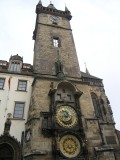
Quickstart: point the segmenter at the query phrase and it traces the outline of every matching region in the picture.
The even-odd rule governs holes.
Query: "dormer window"
[[[20,63],[18,62],[12,62],[10,67],[10,71],[16,72],[20,72]]]
[[[17,54],[18,55],[11,56],[9,62],[9,69],[8,70],[12,72],[20,72],[22,67],[23,62],[23,58],[21,57]]]
[[[7,62],[5,61],[0,60],[0,66],[7,66]]]

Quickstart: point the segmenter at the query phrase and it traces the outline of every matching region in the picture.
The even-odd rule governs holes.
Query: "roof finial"
[[[56,9],[52,3],[52,1],[50,1],[50,3],[47,7],[52,9]]]
[[[43,1],[39,0],[38,4],[42,5],[42,2]]]
[[[66,2],[65,5],[65,11],[69,11],[66,5]]]
[[[90,74],[87,68],[86,62],[84,62],[86,71],[86,74],[89,74],[90,76]]]

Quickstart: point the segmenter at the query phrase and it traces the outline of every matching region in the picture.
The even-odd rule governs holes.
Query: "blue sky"
[[[86,62],[89,72],[93,75],[102,78],[105,86],[106,93],[109,99],[110,100],[116,123],[116,128],[120,129],[120,119],[119,121],[120,109],[119,101],[120,97],[119,95],[120,85],[120,31],[120,0],[59,0],[52,0],[52,1],[57,9],[64,10],[66,4],[71,13],[73,17],[71,21],[71,25],[73,30],[73,34],[77,51],[79,61],[81,70],[85,72],[85,67],[84,62]],[[38,0],[0,0],[0,59],[5,60],[9,60],[10,55],[18,54],[24,57],[24,62],[29,63],[33,63],[33,50],[34,42],[32,39],[32,34],[34,29],[36,16],[35,11],[36,4],[38,3]],[[46,6],[51,2],[48,0],[42,0],[43,5]]]

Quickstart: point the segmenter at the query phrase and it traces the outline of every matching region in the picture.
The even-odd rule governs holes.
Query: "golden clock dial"
[[[76,112],[72,107],[65,105],[67,106],[60,106],[57,110],[56,116],[57,122],[60,126],[67,127],[67,128],[72,127],[76,124],[78,119],[77,116]]]
[[[76,157],[80,152],[81,148],[80,142],[77,137],[76,137],[72,135],[67,135],[63,136],[60,140],[60,150],[61,152],[65,157],[72,158]]]

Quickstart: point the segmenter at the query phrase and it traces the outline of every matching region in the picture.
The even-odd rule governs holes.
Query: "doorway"
[[[5,143],[4,143],[0,145],[0,160],[13,160],[14,156],[14,152],[12,148],[9,144]]]

